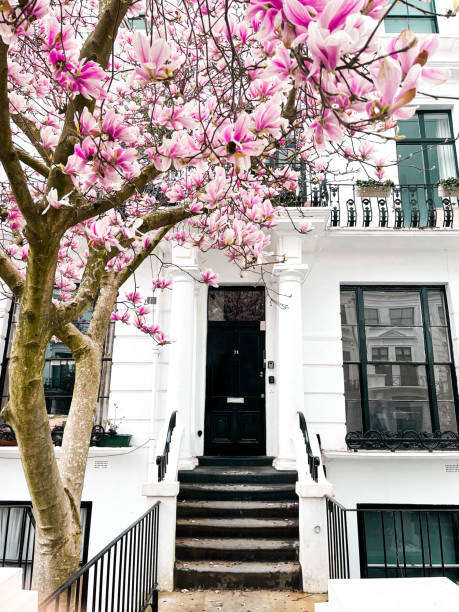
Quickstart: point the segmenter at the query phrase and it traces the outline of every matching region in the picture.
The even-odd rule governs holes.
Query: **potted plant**
[[[449,177],[449,178],[441,180],[437,182],[438,192],[439,197],[444,198],[459,197],[459,178],[455,177]]]
[[[389,196],[394,185],[393,181],[389,180],[382,182],[375,179],[363,180],[360,179],[356,181],[356,195],[363,198],[376,197],[380,197],[384,198]]]
[[[17,446],[17,441],[13,430],[10,425],[4,423],[0,425],[0,446]]]
[[[129,447],[132,436],[131,434],[118,434],[118,425],[114,421],[106,420],[105,423],[105,431],[102,437],[96,442],[96,446],[103,447]]]

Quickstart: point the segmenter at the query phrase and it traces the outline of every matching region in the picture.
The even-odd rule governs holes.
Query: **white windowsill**
[[[452,459],[459,460],[459,450],[441,451],[434,451],[430,452],[422,450],[416,451],[405,451],[373,450],[360,450],[356,452],[349,450],[338,451],[330,450],[322,450],[322,456],[328,460],[340,459],[361,461],[377,459],[397,460],[404,459],[418,460],[423,459]]]
[[[137,450],[136,447],[90,447],[88,456],[89,458],[93,457],[108,456],[129,454],[134,451]],[[17,446],[10,447],[6,446],[0,446],[0,458],[9,459],[20,459],[19,450]],[[55,453],[58,458],[61,453],[61,447],[55,447]],[[144,448],[148,449],[148,445]]]

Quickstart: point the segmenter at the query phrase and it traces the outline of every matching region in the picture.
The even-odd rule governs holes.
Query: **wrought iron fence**
[[[158,469],[158,481],[160,482],[164,479],[166,472],[168,463],[170,447],[173,431],[176,425],[177,411],[174,411],[170,416],[164,449],[162,454],[157,456],[156,462]]]
[[[318,456],[314,456],[311,446],[305,418],[303,413],[300,410],[298,413],[300,430],[301,430],[305,443],[306,450],[308,461],[309,472],[312,479],[316,482],[318,482],[318,470],[320,463],[320,459]]]
[[[359,431],[348,432],[345,439],[348,448],[356,452],[359,450],[389,450],[393,452],[401,450],[426,450],[430,452],[440,450],[459,450],[459,434],[453,431],[421,432],[410,430],[399,432],[369,430],[365,432]]]
[[[347,510],[333,498],[326,498],[327,520],[328,547],[329,563],[329,579],[346,579],[350,577],[349,566],[348,534],[347,527]]]
[[[22,585],[24,589],[30,589],[32,584],[35,540],[35,521],[31,502],[16,502],[0,501],[0,567],[20,567],[23,571]],[[87,562],[92,506],[91,502],[82,502],[80,511],[83,533],[80,565]]]
[[[74,612],[145,612],[150,611],[157,612],[158,608],[157,576],[158,552],[159,504],[157,501],[149,510],[111,542],[40,605],[40,612],[53,612],[57,610],[68,610]]]
[[[358,529],[358,546],[360,561],[360,574],[362,578],[395,577],[445,576],[459,583],[459,508],[431,506],[360,505],[355,509],[346,509],[333,498],[326,499],[327,509],[330,578],[350,578],[349,561],[348,520],[354,520]]]

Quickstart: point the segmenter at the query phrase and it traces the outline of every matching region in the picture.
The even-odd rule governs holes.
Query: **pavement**
[[[314,603],[327,601],[327,595],[313,595],[301,592],[287,591],[270,591],[266,590],[242,591],[217,590],[213,591],[190,591],[185,589],[170,593],[163,592],[159,594],[159,612],[213,612],[217,611],[228,612],[314,612]]]

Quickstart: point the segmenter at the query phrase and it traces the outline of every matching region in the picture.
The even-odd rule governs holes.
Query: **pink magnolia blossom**
[[[134,49],[141,66],[135,70],[135,78],[142,83],[158,80],[166,79],[172,76],[173,72],[183,63],[183,58],[180,57],[178,50],[173,44],[161,38],[154,39],[152,45],[143,31],[136,32],[134,43]]]
[[[213,287],[218,287],[218,275],[215,273],[210,269],[206,269],[205,271],[201,273],[201,280],[206,284]]]

